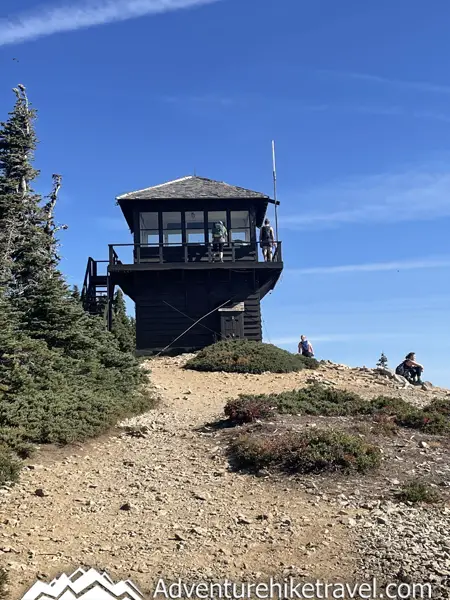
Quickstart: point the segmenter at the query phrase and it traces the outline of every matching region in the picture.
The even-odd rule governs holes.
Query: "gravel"
[[[449,600],[450,593],[450,509],[441,507],[414,507],[388,502],[369,512],[366,518],[361,518],[357,525],[360,535],[358,545],[361,552],[359,567],[362,578],[372,579],[375,575],[382,583],[399,582],[422,584],[431,583],[433,600]]]

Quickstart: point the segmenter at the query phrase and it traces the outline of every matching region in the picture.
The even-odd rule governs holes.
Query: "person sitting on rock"
[[[422,384],[421,376],[423,372],[424,368],[420,363],[416,362],[416,357],[414,352],[410,352],[412,353],[407,354],[404,361],[398,366],[396,370],[396,374],[400,375],[406,378],[410,383],[417,384]]]
[[[307,339],[305,335],[301,335],[301,340],[298,346],[298,353],[302,355],[310,358],[314,356],[314,352],[313,348],[311,344]]]

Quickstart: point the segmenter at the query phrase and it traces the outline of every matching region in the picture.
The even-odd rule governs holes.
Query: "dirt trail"
[[[9,570],[11,598],[15,600],[41,576],[46,579],[83,565],[106,569],[114,579],[129,578],[148,593],[159,576],[169,579],[179,576],[196,580],[225,577],[240,579],[290,574],[333,579],[352,578],[355,557],[349,528],[342,524],[338,509],[310,495],[305,495],[291,482],[282,483],[229,472],[226,460],[215,445],[214,435],[195,430],[220,414],[227,397],[243,392],[279,391],[292,388],[312,375],[305,372],[289,376],[266,375],[258,376],[196,373],[182,370],[180,358],[152,360],[152,379],[162,398],[162,404],[156,409],[128,423],[150,426],[150,433],[141,439],[122,434],[87,444],[69,455],[39,453],[33,460],[30,468],[24,470],[19,484],[0,495],[0,564]],[[36,488],[43,488],[46,495],[42,498],[35,495]],[[131,510],[120,510],[128,502]]]

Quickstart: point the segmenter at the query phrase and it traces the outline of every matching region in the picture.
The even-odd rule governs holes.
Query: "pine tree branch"
[[[54,224],[54,212],[58,197],[59,192],[62,184],[62,176],[57,174],[53,174],[52,177],[53,182],[53,186],[52,191],[49,196],[49,201],[44,207],[44,211],[46,223],[45,228],[45,234],[52,235],[58,231],[67,229],[67,225],[64,225],[57,227]]]

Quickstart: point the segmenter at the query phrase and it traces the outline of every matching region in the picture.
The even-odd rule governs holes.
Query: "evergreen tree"
[[[41,197],[33,192],[31,184],[38,174],[32,165],[33,156],[36,145],[36,137],[33,126],[36,112],[30,107],[24,86],[20,85],[13,90],[16,96],[15,106],[7,122],[0,124],[0,283],[5,287],[6,295],[20,302],[28,291],[39,282],[42,275],[48,267],[48,253],[42,234],[43,211],[40,205]]]
[[[76,285],[75,284],[72,288],[71,293],[72,298],[76,301],[81,302],[81,294],[78,286]]]
[[[388,368],[388,360],[384,353],[382,352],[380,357],[376,365],[379,368]]]
[[[45,340],[50,348],[60,348],[70,352],[88,349],[91,345],[89,338],[90,325],[81,305],[73,302],[69,289],[57,267],[59,261],[57,231],[67,226],[58,227],[54,221],[54,213],[62,177],[54,173],[52,193],[45,200],[33,192],[31,185],[38,173],[32,166],[36,144],[34,125],[36,113],[30,106],[24,85],[15,89],[16,103],[8,121],[0,125],[0,230],[5,231],[9,222],[13,222],[13,239],[2,236],[1,249],[6,262],[11,265],[5,276],[5,291],[20,316],[19,325],[22,330],[33,337]]]
[[[135,321],[126,314],[126,306],[124,296],[120,288],[116,293],[113,302],[112,311],[112,326],[111,331],[118,341],[120,349],[124,352],[134,352],[136,346],[135,329]]]
[[[31,165],[36,144],[34,126],[35,112],[30,108],[24,86],[15,89],[16,104],[7,122],[0,125],[0,443],[23,453],[25,442],[69,442],[86,438],[105,430],[123,416],[139,412],[151,405],[151,400],[140,392],[146,376],[130,353],[121,349],[127,346],[118,304],[116,313],[116,330],[120,332],[120,340],[106,330],[104,319],[86,314],[74,291],[70,290],[58,268],[58,249],[57,230],[66,228],[55,225],[54,213],[61,182],[60,175],[53,175],[53,189],[48,198],[43,199],[32,191],[31,184],[38,174]]]

